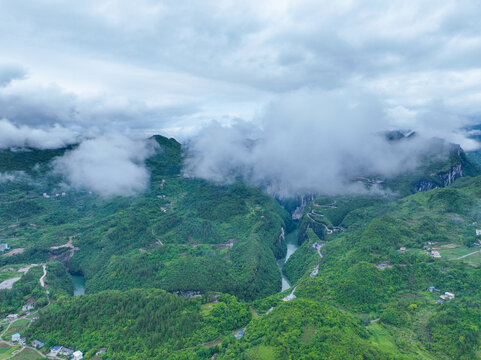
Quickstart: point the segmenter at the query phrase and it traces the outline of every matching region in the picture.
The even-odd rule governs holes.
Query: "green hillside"
[[[221,185],[182,176],[183,149],[177,141],[155,135],[156,152],[146,163],[152,175],[150,188],[137,196],[105,198],[98,194],[64,188],[59,178],[48,171],[50,160],[64,151],[22,155],[4,155],[4,172],[21,171],[23,175],[0,183],[0,242],[10,246],[0,258],[0,281],[14,282],[0,291],[0,311],[3,315],[20,313],[21,320],[2,320],[0,325],[12,327],[4,335],[5,340],[15,329],[30,341],[37,338],[47,344],[41,351],[45,355],[52,346],[63,345],[83,351],[86,359],[480,359],[481,293],[481,236],[476,236],[476,230],[481,228],[481,177],[476,177],[477,167],[461,152],[453,152],[443,161],[425,163],[414,172],[388,181],[383,185],[392,189],[375,195],[315,196],[305,206],[302,218],[296,223],[280,204],[261,189],[238,182],[230,185]],[[441,175],[459,165],[463,167],[463,175],[428,191],[415,193],[412,186],[419,180],[444,181]],[[285,234],[297,227],[297,248],[286,262],[280,261],[286,254]],[[85,278],[86,295],[73,296],[72,273]],[[292,287],[282,292],[280,268]],[[298,204],[295,198],[282,202],[292,212]],[[26,304],[34,304],[28,312],[21,308]],[[233,337],[239,331],[245,331],[243,336]],[[454,294],[454,299],[445,296],[445,292]],[[95,355],[101,349],[107,350],[104,354]]]

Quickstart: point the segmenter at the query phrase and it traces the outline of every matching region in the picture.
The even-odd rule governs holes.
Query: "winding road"
[[[9,357],[4,359],[11,359],[13,358],[24,350],[27,349],[31,350],[43,358],[47,358],[47,356],[42,353],[37,349],[33,347],[26,345],[20,345],[20,348],[16,349],[11,353]],[[3,339],[3,336],[7,333],[10,328],[12,324],[18,320],[18,319],[13,319],[3,320],[1,324],[4,324],[4,321],[8,322],[8,326],[0,333],[0,342],[9,346],[14,347],[19,345]],[[50,300],[47,288],[46,289],[45,281],[47,272],[46,269],[46,263],[42,264],[43,269],[43,273],[42,277],[40,277],[39,281],[41,286],[45,289],[48,301],[48,304],[44,308],[50,305]],[[38,266],[39,265],[34,264],[22,269],[26,273],[30,268],[34,266]],[[31,313],[31,315],[38,313],[39,309]],[[30,323],[27,325],[30,326],[34,322],[30,319]],[[61,359],[58,357],[52,357],[50,358]]]
[[[334,230],[329,228],[326,224],[320,221],[313,218],[313,215],[318,216],[325,216],[321,214],[317,214],[312,211],[306,215],[313,222],[323,226],[326,230],[327,234],[332,234]]]

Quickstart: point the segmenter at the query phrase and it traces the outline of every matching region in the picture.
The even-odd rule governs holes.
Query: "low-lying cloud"
[[[26,174],[22,171],[14,171],[12,172],[0,172],[0,184],[2,184],[15,181],[20,179],[24,180],[28,178],[27,177]]]
[[[356,176],[367,175],[389,177],[416,167],[423,154],[430,150],[431,142],[426,139],[437,134],[452,134],[458,122],[452,124],[448,121],[424,121],[422,117],[410,123],[400,116],[395,117],[375,97],[359,94],[353,91],[319,91],[303,90],[282,96],[272,103],[260,118],[260,127],[240,121],[230,126],[214,123],[205,128],[189,144],[189,157],[186,164],[187,174],[223,183],[232,181],[241,176],[249,181],[266,186],[270,192],[282,197],[310,193],[342,193],[361,190],[359,185],[354,185],[351,180]],[[403,124],[415,125],[412,130],[422,130],[421,135],[407,141],[389,142],[381,133],[387,130],[398,128]],[[458,132],[459,139],[469,141]]]
[[[83,141],[77,148],[56,159],[53,164],[55,172],[62,175],[68,185],[78,190],[86,190],[93,191],[104,197],[108,197],[116,195],[129,196],[145,190],[149,184],[150,174],[144,163],[145,159],[153,154],[154,147],[151,142],[143,140],[134,140],[121,135],[109,135]]]
[[[0,149],[15,147],[25,148],[26,147],[41,149],[51,149],[63,147],[67,145],[75,143],[79,141],[79,134],[58,124],[51,126],[44,126],[44,128],[34,128],[27,125],[22,125],[18,126],[6,119],[0,119]]]

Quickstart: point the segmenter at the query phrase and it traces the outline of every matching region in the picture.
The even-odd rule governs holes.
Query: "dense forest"
[[[151,186],[146,192],[135,196],[106,198],[99,194],[63,188],[59,177],[49,171],[49,162],[68,148],[55,151],[0,152],[1,171],[10,174],[0,185],[0,240],[11,248],[0,257],[0,281],[7,287],[0,290],[0,314],[19,314],[20,320],[2,320],[2,326],[10,328],[1,335],[6,341],[15,329],[30,342],[36,338],[46,343],[40,353],[45,354],[55,345],[81,350],[87,359],[480,359],[481,321],[481,237],[475,234],[481,227],[481,178],[474,158],[455,148],[445,156],[432,156],[413,172],[381,182],[363,177],[366,192],[359,195],[329,196],[276,200],[260,188],[242,183],[218,184],[182,176],[183,149],[177,141],[156,135],[157,152],[146,161],[151,173]],[[285,263],[287,233],[297,228],[297,248]],[[442,183],[443,174],[460,165],[465,169],[463,176],[448,184]],[[83,275],[87,294],[75,296],[72,275]],[[290,282],[291,288],[281,292],[281,277]],[[418,185],[431,183],[429,191],[416,191]],[[301,210],[301,219],[292,220],[291,213]]]

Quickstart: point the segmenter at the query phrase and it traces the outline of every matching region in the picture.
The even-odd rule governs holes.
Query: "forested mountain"
[[[46,344],[37,355],[39,359],[56,345],[81,350],[86,359],[475,359],[480,358],[481,295],[480,272],[481,182],[475,158],[453,145],[445,156],[429,157],[412,172],[376,183],[382,189],[358,195],[340,196],[313,195],[280,203],[260,188],[239,182],[223,185],[183,176],[184,148],[175,140],[155,135],[155,153],[145,161],[152,177],[148,190],[133,196],[105,197],[87,190],[67,188],[58,174],[51,171],[52,160],[76,147],[56,150],[17,149],[0,151],[0,242],[8,245],[0,259],[0,310],[4,317],[17,312],[22,319],[3,319],[3,338],[7,340],[17,330],[30,342],[37,338]],[[86,295],[74,296],[73,274],[84,278]],[[296,228],[295,241],[288,244],[287,233]],[[363,180],[368,190],[373,186],[369,173]],[[282,277],[291,284],[291,289],[281,288]],[[298,220],[291,220],[294,212],[300,215]],[[430,186],[415,187],[423,181]]]

